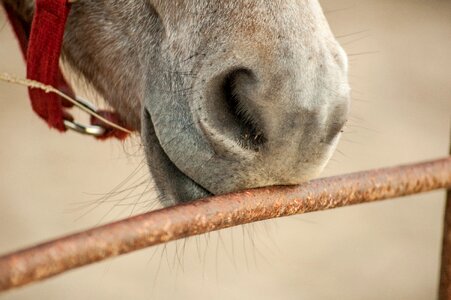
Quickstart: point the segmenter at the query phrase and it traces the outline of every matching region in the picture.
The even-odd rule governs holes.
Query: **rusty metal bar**
[[[356,173],[348,175],[315,180],[295,187],[272,187],[253,190],[201,200],[191,203],[152,212],[68,236],[27,249],[0,257],[0,292],[51,277],[73,269],[133,251],[179,239],[243,224],[269,219],[329,209],[425,192],[437,189],[451,188],[451,156],[440,160],[411,165]]]
[[[442,251],[441,272],[439,292],[439,300],[447,300],[451,299],[451,189],[448,189],[444,215],[443,244]],[[451,154],[451,143],[450,145],[450,156]]]
[[[441,275],[439,295],[439,300],[447,300],[451,299],[451,188],[447,192],[447,199],[445,211],[445,216],[443,240],[442,257]]]

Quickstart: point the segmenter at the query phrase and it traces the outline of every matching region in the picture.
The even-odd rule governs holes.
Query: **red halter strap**
[[[4,7],[21,46],[22,51],[26,59],[27,65],[27,78],[33,80],[52,86],[74,98],[74,93],[63,77],[59,64],[65,28],[71,5],[68,0],[35,0],[35,6],[34,17],[31,27],[19,17],[15,11],[8,5],[4,3]],[[46,121],[49,126],[62,132],[66,132],[65,120],[72,120],[72,117],[66,112],[64,108],[71,107],[72,105],[54,93],[47,93],[39,89],[29,88],[29,94],[33,109],[40,117]],[[96,119],[90,121],[106,129],[104,134],[96,137],[99,139],[106,139],[112,137],[122,140],[128,136],[127,133],[111,127]],[[120,119],[116,113],[101,111],[99,114],[121,126]]]
[[[65,88],[67,93],[68,86],[63,77],[60,70],[59,63],[65,27],[70,8],[66,0],[37,0],[29,39],[27,55],[27,78],[38,81],[44,84],[53,86],[58,89]],[[52,127],[65,132],[64,117],[62,101],[59,96],[36,89],[29,88],[29,93],[34,111]]]

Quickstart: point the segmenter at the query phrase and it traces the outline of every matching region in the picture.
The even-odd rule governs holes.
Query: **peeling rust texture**
[[[280,217],[306,213],[420,193],[438,189],[451,188],[451,156],[440,160],[411,165],[370,171],[316,180],[298,186],[286,187],[271,187],[214,197],[170,208],[166,208],[95,228],[0,257],[0,292],[51,277],[73,269],[144,248],[184,238],[243,224]]]

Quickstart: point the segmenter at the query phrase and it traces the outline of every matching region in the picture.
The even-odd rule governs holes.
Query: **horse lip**
[[[144,146],[150,172],[156,184],[157,189],[164,205],[176,204],[190,201],[214,195],[205,188],[183,172],[174,164],[165,151],[156,135],[153,122],[150,117],[150,113],[146,109],[144,112],[142,131]]]

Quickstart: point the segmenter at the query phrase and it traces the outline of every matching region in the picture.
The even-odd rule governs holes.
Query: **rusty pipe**
[[[73,269],[144,248],[184,238],[252,222],[352,205],[420,193],[443,188],[451,188],[451,156],[440,160],[410,165],[374,170],[312,181],[298,186],[284,187],[271,187],[252,190],[227,195],[217,196],[174,207],[158,210],[71,235],[0,257],[0,292],[51,277]]]
[[[447,196],[445,206],[444,216],[443,235],[442,253],[441,264],[441,270],[439,290],[439,300],[447,300],[451,299],[451,189],[447,189]],[[451,154],[451,143],[450,145],[450,156]]]
[[[447,192],[447,199],[445,209],[444,227],[442,255],[440,284],[439,295],[439,300],[447,300],[451,299],[451,188]]]

